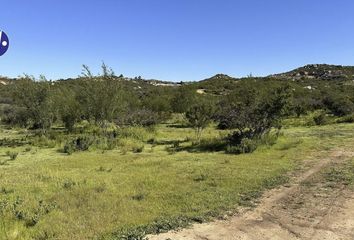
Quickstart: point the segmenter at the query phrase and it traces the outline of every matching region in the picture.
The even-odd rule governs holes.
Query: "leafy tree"
[[[161,120],[160,116],[157,112],[151,111],[152,110],[141,108],[143,109],[138,109],[128,112],[124,114],[119,118],[115,121],[120,125],[141,126],[147,127],[152,126],[158,124]]]
[[[214,112],[213,108],[210,104],[203,102],[202,103],[196,104],[191,107],[190,108],[186,113],[186,117],[191,126],[195,129],[198,142],[200,140],[203,129],[205,129],[211,121]]]
[[[289,104],[289,98],[290,92],[288,87],[280,87],[267,92],[261,93],[254,89],[248,89],[243,93],[242,98],[238,101],[231,104],[219,117],[220,123],[225,127],[232,129],[236,129],[229,139],[232,144],[237,145],[241,143],[244,138],[252,139],[259,138],[268,133],[269,133],[272,128],[281,128],[281,119],[287,112],[287,107]]]
[[[191,106],[195,104],[197,100],[195,89],[186,87],[184,86],[180,86],[174,94],[173,98],[171,100],[171,104],[173,112],[178,113],[183,113],[187,111],[190,107]]]
[[[16,81],[16,83],[12,85],[12,89],[13,97],[15,104],[23,109],[26,113],[28,120],[30,126],[35,129],[40,129],[45,132],[52,124],[54,120],[53,105],[51,96],[52,90],[52,83],[42,78],[41,81],[36,81],[33,77],[26,76],[21,79]]]
[[[105,120],[111,122],[117,115],[119,111],[123,106],[122,100],[124,94],[120,80],[114,76],[114,72],[110,69],[103,63],[102,68],[102,75],[97,76],[95,77],[91,75],[89,70],[84,65],[84,72],[88,72],[84,76],[80,83],[78,100],[83,108],[83,113],[86,119],[90,120],[92,119],[98,124],[102,124]]]
[[[80,120],[82,111],[81,106],[77,98],[77,92],[73,89],[66,86],[60,86],[56,91],[54,97],[54,106],[55,104],[57,111],[58,109],[58,118],[63,122],[65,127],[69,132],[73,131],[74,127],[75,124]]]
[[[333,114],[336,116],[343,116],[351,114],[354,112],[354,103],[347,96],[343,96],[343,94],[333,92],[329,94],[326,94],[324,100],[324,104],[331,112]]]

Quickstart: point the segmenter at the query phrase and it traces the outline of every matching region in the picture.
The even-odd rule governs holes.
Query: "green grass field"
[[[324,158],[331,149],[350,147],[354,142],[354,124],[339,124],[319,127],[290,127],[282,130],[283,134],[273,146],[261,147],[251,154],[232,155],[221,152],[194,151],[191,146],[194,133],[191,129],[164,125],[157,127],[156,132],[148,134],[153,135],[155,144],[148,144],[146,139],[141,139],[138,144],[144,144],[142,153],[134,153],[129,149],[118,148],[110,151],[93,150],[85,152],[78,152],[68,155],[57,150],[62,147],[47,148],[23,146],[12,148],[0,146],[0,239],[84,239],[113,238],[125,229],[129,231],[140,226],[155,231],[181,226],[191,221],[204,221],[236,210],[237,206],[248,204],[264,190],[286,181],[286,173],[296,170],[305,161]],[[26,132],[1,129],[0,139],[7,138],[12,139],[21,138]],[[204,133],[203,138],[212,139],[227,134],[209,127]],[[182,151],[168,151],[179,140]],[[9,162],[9,151],[20,153],[15,160]],[[125,138],[124,143],[136,142],[136,139]]]

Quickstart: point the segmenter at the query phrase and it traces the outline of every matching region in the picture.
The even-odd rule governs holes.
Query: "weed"
[[[243,138],[245,139],[242,139],[240,144],[235,146],[229,145],[226,150],[226,153],[233,154],[237,154],[250,153],[254,152],[257,148],[258,145],[257,140],[252,140],[247,138]]]
[[[32,149],[33,148],[29,146],[25,148],[25,152],[30,152]]]
[[[289,150],[289,149],[297,147],[297,146],[303,142],[303,140],[298,138],[296,138],[291,140],[290,140],[286,142],[279,144],[279,147],[278,145],[277,149],[282,151]]]
[[[73,139],[67,141],[64,146],[63,151],[63,152],[69,154],[67,155],[71,155],[73,152],[80,151],[86,151],[92,146],[95,141],[95,138],[92,136],[87,136],[83,135],[85,136],[80,136]]]
[[[56,147],[57,143],[56,140],[48,138],[48,137],[44,135],[39,135],[41,136],[37,136],[32,139],[31,144],[35,146],[46,148],[52,148]]]
[[[126,146],[122,146],[124,147],[121,147],[121,153],[122,155],[126,155],[128,151],[128,148]]]
[[[206,181],[208,179],[208,175],[204,173],[199,173],[201,174],[198,174],[193,177],[193,181],[198,182]]]
[[[63,152],[68,154],[69,155],[70,155],[75,152],[75,148],[73,144],[71,143],[73,142],[68,142],[64,145],[63,150]]]
[[[147,140],[147,143],[150,144],[156,144],[157,140],[156,142],[156,138],[151,138]]]
[[[137,146],[133,146],[132,150],[134,154],[135,153],[142,153],[144,149],[144,145],[141,145]]]
[[[145,195],[143,193],[139,193],[137,194],[133,196],[132,195],[132,199],[137,201],[141,201],[145,199]]]
[[[1,187],[3,188],[0,188],[0,194],[6,194],[4,195],[14,193],[14,190],[12,189],[6,189],[5,187]]]
[[[8,161],[9,160],[4,160],[0,161],[0,166],[6,165]]]
[[[107,169],[101,166],[97,169],[95,170],[98,172],[107,172],[108,173],[112,171],[112,168],[109,168]]]
[[[17,159],[19,153],[17,152],[8,151],[7,150],[6,155],[9,156],[10,160],[13,161]]]
[[[340,118],[336,120],[338,121],[335,122],[340,123],[354,123],[354,114],[350,115],[348,115]]]
[[[101,185],[94,187],[94,191],[98,193],[101,193],[105,191],[106,189],[106,185],[105,184],[101,184]]]
[[[71,180],[68,179],[64,181],[62,185],[63,188],[68,190],[75,186],[76,184],[77,183]]]

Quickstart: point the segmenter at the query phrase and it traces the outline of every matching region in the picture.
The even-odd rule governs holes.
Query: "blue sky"
[[[38,0],[25,1],[20,0],[12,0],[1,3],[0,29],[6,32],[10,39],[10,47],[7,53],[0,58],[0,75],[15,77],[23,73],[35,75],[43,74],[52,79],[74,77],[80,74],[82,64],[88,64],[94,72],[98,72],[102,59],[117,72],[132,77],[140,75],[145,78],[152,78],[177,81],[200,80],[218,73],[223,73],[238,77],[252,74],[258,76],[285,71],[309,63],[324,63],[354,65],[354,1],[350,0],[192,0],[65,0],[58,1]]]

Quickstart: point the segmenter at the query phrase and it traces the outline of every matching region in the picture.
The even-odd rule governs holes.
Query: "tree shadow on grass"
[[[179,146],[180,144],[185,143],[189,141],[188,139],[184,140],[162,140],[154,141],[153,144],[156,145],[171,145],[175,147]]]
[[[225,151],[227,148],[227,143],[221,139],[206,139],[208,140],[203,140],[198,143],[192,143],[191,145],[185,146],[172,146],[166,149],[167,151],[171,153],[178,152],[186,151],[190,153],[194,153],[213,152],[218,152]]]
[[[191,127],[186,124],[170,124],[166,126],[169,128],[175,128],[184,129],[189,128]]]

